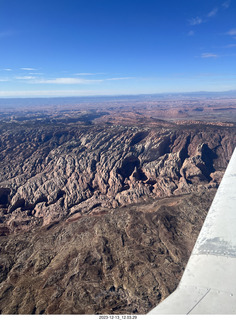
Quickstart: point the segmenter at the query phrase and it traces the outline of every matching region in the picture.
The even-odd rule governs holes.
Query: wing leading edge
[[[170,296],[149,312],[150,315],[155,314],[236,314],[236,149],[235,149],[209,211],[193,250],[179,285],[175,291]]]

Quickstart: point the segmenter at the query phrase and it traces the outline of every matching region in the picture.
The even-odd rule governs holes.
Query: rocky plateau
[[[119,314],[146,313],[171,293],[177,286],[210,205],[236,144],[236,127],[234,123],[192,121],[191,123],[144,118],[134,114],[132,123],[127,122],[126,116],[112,117],[100,112],[97,116],[80,118],[74,121],[63,118],[54,121],[27,119],[15,121],[2,120],[0,124],[0,266],[0,310],[2,314]]]

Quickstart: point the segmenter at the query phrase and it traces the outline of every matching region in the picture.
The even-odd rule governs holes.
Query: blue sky
[[[118,0],[0,0],[0,97],[79,96],[179,92],[236,90],[236,0]]]

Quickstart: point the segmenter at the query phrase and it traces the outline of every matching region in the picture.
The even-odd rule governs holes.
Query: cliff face
[[[86,126],[59,127],[55,125],[48,128],[32,128],[12,130],[7,130],[1,134],[1,175],[0,180],[1,229],[3,234],[7,234],[21,230],[29,230],[34,226],[44,226],[57,221],[98,211],[102,208],[112,208],[138,202],[149,197],[163,197],[175,195],[217,187],[235,145],[235,128],[221,128],[210,126],[197,126],[191,129],[181,127],[148,129],[149,128],[127,128],[116,126]]]
[[[177,285],[197,236],[236,143],[235,127],[197,124],[191,126],[172,124],[149,126],[92,125],[56,123],[37,125],[28,123],[1,127],[0,144],[1,171],[0,182],[0,232],[1,266],[0,309],[2,313],[145,313],[174,290]]]

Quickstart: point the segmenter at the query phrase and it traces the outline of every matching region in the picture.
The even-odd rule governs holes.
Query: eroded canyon
[[[130,109],[116,113],[114,109],[82,111],[79,117],[74,110],[60,115],[47,115],[41,110],[35,119],[26,112],[23,118],[4,115],[0,125],[1,134],[0,139],[1,174],[0,179],[0,216],[1,284],[0,309],[2,314],[61,314],[146,313],[176,288],[203,222],[236,143],[235,122],[193,120],[180,118],[170,121],[155,118],[150,112],[145,115]]]

